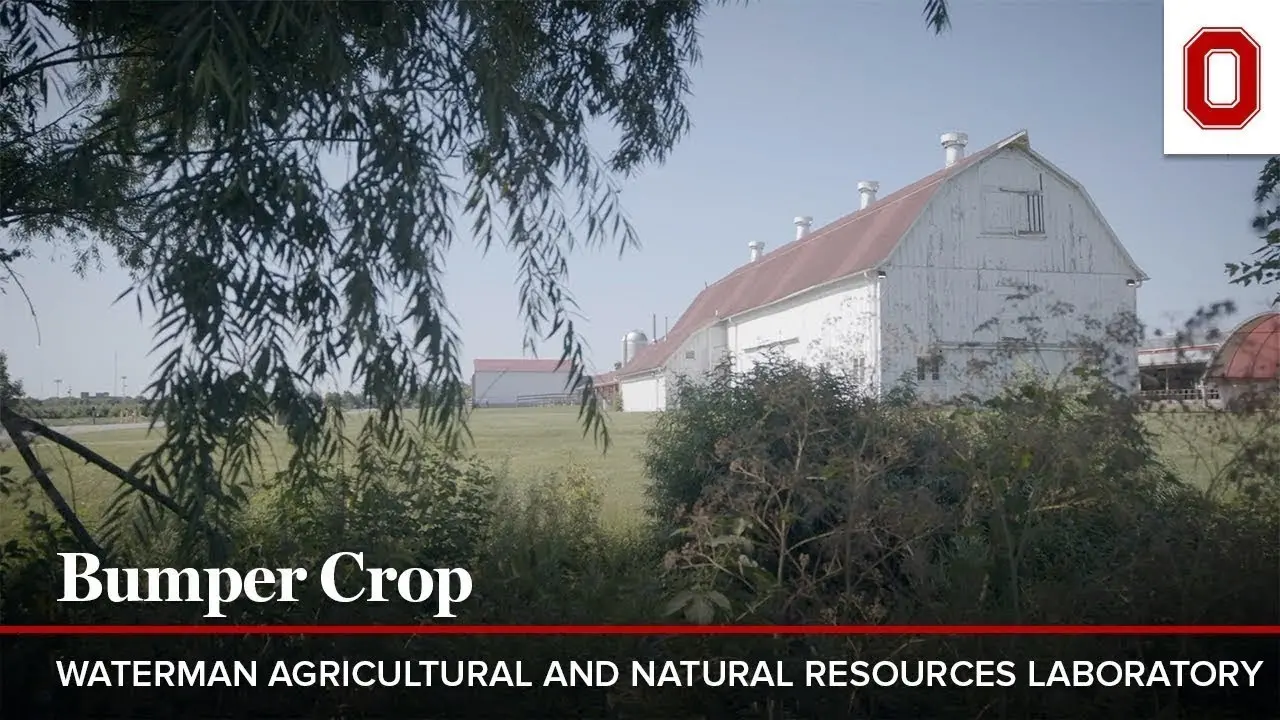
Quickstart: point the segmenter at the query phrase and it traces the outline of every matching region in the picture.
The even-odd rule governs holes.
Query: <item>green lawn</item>
[[[1221,492],[1229,490],[1221,485],[1224,474],[1237,457],[1253,450],[1241,452],[1241,448],[1280,447],[1280,430],[1270,412],[1261,416],[1219,412],[1173,410],[1175,411],[1145,413],[1144,420],[1156,443],[1159,453],[1166,465],[1180,477],[1201,487]],[[1262,466],[1264,460],[1255,457],[1247,462],[1255,466]]]
[[[512,478],[525,478],[560,469],[573,462],[587,467],[602,481],[606,522],[626,522],[637,517],[641,509],[643,485],[642,470],[637,455],[643,445],[645,431],[653,416],[646,413],[614,413],[609,421],[613,446],[603,455],[589,436],[584,438],[574,408],[525,408],[517,409],[483,409],[473,412],[470,422],[476,455],[493,464],[507,467]],[[45,441],[35,444],[41,461],[50,471],[62,492],[86,521],[91,522],[102,509],[118,482],[94,466],[86,465],[74,455]],[[139,429],[98,429],[74,435],[75,439],[121,466],[127,466],[154,445],[156,438]],[[0,505],[0,540],[11,538],[20,530],[21,515],[11,500]],[[17,452],[11,449],[0,453],[0,466],[11,465],[19,478],[28,476]],[[278,466],[287,460],[283,438],[272,434],[272,451]]]

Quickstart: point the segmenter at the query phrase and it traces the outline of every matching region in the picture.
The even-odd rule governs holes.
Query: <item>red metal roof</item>
[[[474,364],[474,372],[525,372],[548,373],[569,373],[569,366],[567,362],[557,369],[560,362],[558,359],[475,359]]]
[[[940,187],[948,178],[986,158],[1022,135],[1018,133],[876,201],[867,208],[843,217],[740,267],[702,291],[665,337],[642,348],[631,361],[617,373],[621,378],[659,368],[690,336],[717,320],[760,307],[813,287],[866,271],[885,261]]]
[[[1280,378],[1280,312],[1267,312],[1254,317],[1244,322],[1231,333],[1219,349],[1209,367],[1206,376],[1214,379],[1254,381],[1261,380],[1275,380]]]

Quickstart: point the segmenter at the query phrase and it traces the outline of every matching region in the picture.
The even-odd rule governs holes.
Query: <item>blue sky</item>
[[[966,131],[975,150],[1025,127],[1036,150],[1083,183],[1135,259],[1152,278],[1139,292],[1139,310],[1145,321],[1171,328],[1203,304],[1232,297],[1246,314],[1265,309],[1274,292],[1229,285],[1222,264],[1245,258],[1258,244],[1250,229],[1251,195],[1261,158],[1165,158],[1161,151],[1161,3],[1126,1],[955,2],[953,30],[938,38],[923,26],[920,1],[760,0],[753,4],[712,9],[703,24],[703,63],[693,71],[692,130],[665,166],[651,168],[625,186],[623,202],[644,246],[619,258],[611,249],[578,254],[571,261],[571,288],[588,320],[584,327],[595,367],[607,371],[620,355],[620,338],[628,329],[673,323],[700,289],[748,259],[747,243],[758,239],[772,249],[794,237],[793,216],[813,215],[816,228],[856,208],[858,180],[879,179],[882,196],[937,169],[944,159],[937,136],[949,130]],[[111,306],[129,279],[113,267],[80,279],[68,269],[66,259],[46,249],[18,267],[40,315],[41,343],[21,297],[12,289],[0,298],[0,345],[31,395],[50,396],[59,377],[64,391],[113,391],[125,374],[132,393],[152,371],[151,334],[130,301]],[[522,331],[517,313],[514,259],[462,249],[451,259],[446,287],[465,342],[465,368],[475,357],[520,357]]]

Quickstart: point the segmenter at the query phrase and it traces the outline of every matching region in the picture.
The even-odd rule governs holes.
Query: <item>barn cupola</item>
[[[861,197],[860,204],[860,209],[865,209],[870,205],[875,202],[879,186],[879,181],[862,181],[857,184],[858,191]]]
[[[967,134],[960,132],[949,132],[942,135],[940,139],[941,144],[945,151],[946,165],[948,168],[964,158],[965,150],[968,140]]]
[[[799,216],[794,219],[794,224],[796,228],[795,236],[797,240],[804,238],[810,231],[813,220],[813,218],[808,216]]]
[[[754,241],[748,244],[750,252],[750,262],[754,262],[758,261],[763,253],[764,243],[760,241]]]

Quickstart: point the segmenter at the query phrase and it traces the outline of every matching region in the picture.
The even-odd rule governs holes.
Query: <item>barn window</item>
[[[695,350],[687,350],[685,353],[685,360],[695,360]]]
[[[941,376],[941,359],[938,355],[927,356],[919,357],[917,361],[917,380],[922,382],[927,380],[934,381],[939,381]]]
[[[852,359],[850,370],[850,376],[856,385],[863,385],[866,379],[867,367],[866,358],[860,357]]]
[[[1044,204],[1043,192],[1039,191],[1032,191],[1024,194],[1024,208],[1022,208],[1019,230],[1019,234],[1040,235],[1045,233]]]
[[[1045,235],[1046,227],[1043,189],[988,188],[983,190],[982,201],[982,216],[983,232],[998,235],[1010,234],[1015,235]]]

